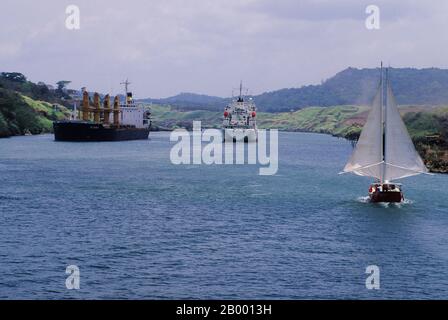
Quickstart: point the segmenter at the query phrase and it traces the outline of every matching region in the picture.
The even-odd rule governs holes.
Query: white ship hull
[[[233,128],[226,128],[228,129],[223,129],[224,133],[223,135],[224,137],[224,141],[243,142],[257,142],[257,129]]]

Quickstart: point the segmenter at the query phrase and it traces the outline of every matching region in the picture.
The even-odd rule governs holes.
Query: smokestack
[[[85,121],[89,121],[90,115],[89,98],[88,92],[86,91],[83,92],[82,110],[82,119]]]
[[[113,115],[114,124],[115,126],[119,126],[119,122],[120,106],[120,101],[118,96],[115,96],[114,102]]]
[[[105,97],[104,102],[104,124],[109,124],[110,112],[111,111],[110,106],[110,97],[108,93]]]
[[[126,105],[128,105],[132,104],[133,101],[132,92],[127,92],[126,95]]]
[[[99,94],[96,92],[95,91],[94,98],[94,121],[95,123],[99,123],[100,121],[100,117],[101,107]]]

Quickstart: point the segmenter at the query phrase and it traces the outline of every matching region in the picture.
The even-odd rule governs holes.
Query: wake
[[[370,200],[369,196],[363,196],[357,198],[357,201],[361,203],[368,203],[373,205],[380,206],[385,208],[389,208],[391,207],[396,208],[400,208],[414,203],[414,201],[410,199],[405,199],[400,203],[371,203]]]

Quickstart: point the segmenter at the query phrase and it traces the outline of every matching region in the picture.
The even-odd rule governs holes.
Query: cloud
[[[7,0],[2,6],[0,44],[0,63],[2,69],[22,71],[35,81],[55,82],[61,79],[71,80],[74,87],[86,86],[93,90],[118,92],[120,81],[129,76],[135,94],[140,97],[148,96],[160,97],[188,91],[225,96],[243,79],[253,93],[319,82],[346,67],[374,67],[382,60],[397,66],[409,66],[422,67],[431,66],[446,67],[448,23],[445,18],[448,8],[444,1],[380,1],[348,0],[343,1],[317,0],[216,0],[212,1],[200,0],[132,0],[125,2],[74,0],[70,1],[48,0],[36,2]],[[364,27],[365,7],[369,4],[377,4],[381,10],[381,30],[370,31]],[[73,31],[65,29],[65,7],[70,4],[78,5],[81,11],[81,30]]]

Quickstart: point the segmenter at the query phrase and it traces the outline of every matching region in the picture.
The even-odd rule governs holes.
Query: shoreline
[[[300,133],[318,134],[329,135],[333,137],[346,140],[349,142],[353,143],[357,141],[357,140],[349,138],[339,134],[335,134],[328,132],[317,132],[310,130],[288,130],[278,129],[279,132]],[[18,135],[4,136],[0,137],[0,139],[5,139],[15,137],[38,136],[36,135],[54,134],[51,132],[44,132],[46,133],[32,134],[26,134]],[[432,167],[433,166],[427,164],[428,169],[430,173],[443,174],[448,174],[448,168],[446,169],[436,169]],[[150,132],[168,132],[173,130],[175,129],[171,129],[163,127],[159,127],[155,130],[151,130]],[[208,128],[203,128],[206,129]],[[423,157],[422,158],[425,160]]]

